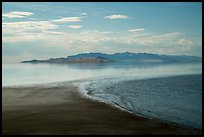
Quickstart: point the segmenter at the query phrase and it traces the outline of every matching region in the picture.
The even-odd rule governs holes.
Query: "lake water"
[[[86,91],[88,95],[95,99],[118,107],[124,110],[143,116],[160,120],[165,122],[172,123],[179,125],[187,126],[195,128],[202,129],[202,74],[192,74],[190,75],[168,76],[167,77],[153,78],[137,79],[137,78],[129,80],[115,79],[104,79],[96,80],[88,82],[83,86]]]
[[[174,64],[126,64],[122,63],[88,64],[67,64],[63,65],[51,64],[20,64],[2,64],[2,85],[6,86],[35,84],[70,81],[77,80],[82,80],[80,87],[87,93],[88,93],[91,98],[108,103],[134,113],[168,122],[172,122],[178,124],[192,127],[202,129],[202,63]]]
[[[2,85],[5,86],[17,85],[34,84],[65,81],[84,79],[88,78],[107,77],[138,77],[136,78],[155,77],[172,75],[187,74],[202,74],[202,64],[199,63],[195,64],[173,64],[159,65],[145,64],[147,65],[141,64],[124,64],[119,63],[115,64],[116,63],[104,64],[68,64],[64,65],[50,64],[25,64],[19,63],[17,64],[2,64]]]

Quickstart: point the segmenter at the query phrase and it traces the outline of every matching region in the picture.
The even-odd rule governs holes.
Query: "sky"
[[[2,59],[3,63],[16,63],[24,60],[39,59],[46,59],[58,57],[65,57],[71,55],[80,53],[97,52],[112,54],[117,52],[152,53],[157,54],[180,55],[189,55],[202,57],[202,2],[2,2]]]

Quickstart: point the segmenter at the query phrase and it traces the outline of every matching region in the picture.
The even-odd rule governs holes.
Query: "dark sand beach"
[[[32,134],[43,135],[61,134],[65,135],[90,134],[106,134],[104,135],[113,134],[117,135],[122,134],[128,135],[131,134],[141,135],[162,134],[182,134],[186,135],[195,134],[202,134],[201,130],[174,126],[159,122],[159,121],[143,118],[120,110],[109,105],[88,99],[80,95],[78,87],[70,84],[67,86],[39,86],[17,87],[2,87],[2,98],[2,113],[3,117],[2,128],[3,135],[7,135],[11,134],[20,135]]]

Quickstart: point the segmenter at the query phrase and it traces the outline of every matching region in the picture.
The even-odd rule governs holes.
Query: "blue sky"
[[[187,55],[202,56],[202,2],[152,2],[95,2],[71,2],[61,3],[43,2],[35,3],[29,2],[25,3],[21,2],[3,2],[2,23],[2,37],[3,63],[20,62],[18,61],[33,59],[45,59],[53,57],[63,57],[84,52],[101,52],[105,53],[126,52],[144,52],[160,54],[181,55]]]

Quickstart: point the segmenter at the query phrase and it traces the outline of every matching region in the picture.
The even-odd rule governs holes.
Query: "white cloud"
[[[85,44],[90,43],[94,44],[102,42],[110,42],[124,44],[124,45],[128,44],[132,44],[144,46],[148,46],[161,45],[167,46],[172,45],[191,46],[193,42],[192,40],[184,38],[183,33],[177,32],[162,34],[158,35],[150,33],[145,35],[145,32],[143,35],[137,34],[139,35],[135,35],[132,33],[119,33],[105,32],[101,32],[97,30],[84,30],[79,33],[71,33],[55,31],[53,29],[57,28],[58,26],[48,21],[26,21],[22,22],[10,22],[2,23],[3,36],[2,38],[3,42],[13,42],[32,41],[41,40],[49,42],[53,41],[57,43],[62,42],[75,44],[73,43],[83,43]],[[77,25],[73,25],[71,26],[67,26],[73,29],[78,29],[82,27],[82,26]],[[139,32],[145,30],[140,28],[141,29],[135,29],[131,31],[129,29],[129,32]],[[104,34],[109,34],[107,35]]]
[[[128,19],[129,17],[125,15],[109,15],[111,16],[106,16],[103,18],[110,19]]]
[[[195,41],[184,37],[184,33],[179,32],[175,32],[163,34],[145,33],[139,33],[136,36],[134,33],[122,32],[119,33],[115,32],[116,33],[106,31],[102,32],[98,30],[83,30],[80,32],[71,33],[55,30],[59,26],[53,23],[56,22],[48,21],[23,21],[19,22],[2,22],[2,41],[5,43],[11,43],[24,42],[29,43],[38,42],[47,45],[47,47],[54,47],[58,48],[59,46],[64,49],[75,52],[90,51],[95,51],[99,50],[104,52],[132,50],[136,49],[141,51],[150,52],[156,51],[156,49],[161,51],[166,48],[165,53],[172,53],[180,50],[187,51],[191,48]],[[134,29],[128,31],[130,32],[140,32],[145,29],[142,28]],[[71,25],[70,28],[77,29],[81,28],[83,26],[75,25]],[[116,45],[121,45],[117,47]],[[118,49],[116,50],[116,46]]]
[[[21,35],[9,36],[3,36],[2,38],[2,42],[9,43],[25,42],[32,42],[38,39],[38,40],[42,38],[43,37],[39,37],[39,35],[35,34],[27,34],[29,35],[23,34],[25,35]]]
[[[127,31],[129,32],[137,33],[145,30],[144,29],[144,28],[140,28],[136,29],[131,29]]]
[[[24,12],[15,11],[11,12],[2,14],[3,17],[12,18],[24,18],[28,16],[33,15],[33,13],[31,12]]]
[[[191,46],[193,42],[192,40],[184,38],[184,34],[180,32],[174,32],[170,33],[160,34],[148,33],[143,35],[137,34],[139,35],[135,35],[132,33],[125,34],[118,36],[116,36],[113,40],[118,43],[129,44],[133,44],[143,46],[157,46],[155,47],[162,46],[179,46],[177,45],[184,46]]]
[[[71,26],[67,26],[73,29],[78,29],[82,27],[82,26],[77,25],[73,25]]]
[[[60,23],[73,22],[77,22],[81,21],[81,17],[68,17],[59,19],[55,20],[52,20],[52,21]]]
[[[101,34],[110,34],[114,32],[112,32],[101,32]]]
[[[66,35],[66,33],[65,32],[55,31],[43,31],[43,33],[51,35]]]
[[[185,39],[187,38],[183,38],[179,40],[178,43],[179,45],[188,46],[192,45],[192,41],[190,40]]]
[[[2,25],[2,34],[5,35],[11,34],[14,35],[14,34],[19,35],[26,33],[30,33],[42,31],[53,29],[57,28],[57,25],[50,23],[52,22],[46,21],[22,21],[18,22],[3,22]]]
[[[82,13],[79,15],[87,15],[87,13]]]
[[[2,41],[5,42],[11,43],[20,42],[29,42],[37,40],[42,40],[44,37],[44,35],[64,35],[64,33],[63,32],[53,31],[55,29],[59,26],[47,21],[21,21],[19,22],[3,22],[2,25]]]
[[[180,53],[189,51],[192,47],[189,43],[193,44],[189,41],[195,42],[190,39],[184,38],[182,33],[178,32],[169,33],[157,35],[156,34],[140,35],[135,35],[131,33],[123,32],[125,33],[116,33],[105,35],[101,32],[96,30],[85,30],[81,31],[81,35],[78,33],[59,32],[51,30],[46,30],[41,33],[28,33],[27,35],[23,35],[5,36],[1,37],[3,42],[15,43],[19,42],[25,44],[29,47],[32,43],[36,42],[42,45],[39,50],[45,50],[55,48],[60,50],[69,52],[71,54],[75,54],[83,52],[100,52],[109,53],[129,51],[130,52],[145,52],[165,54],[169,54]],[[66,55],[61,52],[56,57]],[[45,54],[40,54],[36,57],[41,57]],[[55,53],[55,51],[52,52]],[[19,47],[14,47],[17,48]]]

